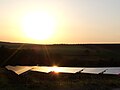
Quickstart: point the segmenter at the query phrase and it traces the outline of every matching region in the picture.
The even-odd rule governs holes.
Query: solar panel
[[[94,68],[89,68],[83,67],[85,68],[80,67],[74,68],[76,67],[57,67],[63,70],[63,72],[74,73],[81,71],[79,72],[82,73],[87,73],[100,74],[100,73],[103,74],[120,74],[120,67],[110,67],[96,68],[98,67]],[[28,71],[29,70],[43,72],[50,72],[49,69],[50,68],[52,67],[47,67],[43,66],[45,67],[37,66],[6,66],[7,69],[10,70],[14,71],[17,75],[18,73],[18,75]]]

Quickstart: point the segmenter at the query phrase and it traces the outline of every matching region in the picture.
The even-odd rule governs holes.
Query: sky
[[[0,0],[0,41],[17,42],[31,43],[46,44],[59,44],[63,43],[70,44],[91,43],[120,43],[120,0]]]

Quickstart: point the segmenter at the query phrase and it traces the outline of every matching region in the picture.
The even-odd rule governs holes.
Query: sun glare
[[[51,71],[54,71],[56,73],[62,72],[62,69],[59,67],[55,65],[56,66],[51,67]]]
[[[44,40],[49,38],[53,35],[54,31],[56,24],[55,26],[56,22],[55,24],[55,19],[47,13],[43,12],[34,12],[30,13],[24,16],[23,20],[22,21],[23,32],[25,33],[26,37],[37,40]]]

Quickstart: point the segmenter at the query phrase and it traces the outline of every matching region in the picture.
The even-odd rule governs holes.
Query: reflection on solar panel
[[[86,73],[101,74],[116,74],[116,75],[120,74],[120,67],[111,67],[97,68],[98,67],[94,68],[89,68],[83,67],[85,68],[81,67],[76,67],[78,68],[72,67],[57,67],[64,71],[61,72],[71,73],[75,73],[78,72],[82,73]],[[7,66],[5,67],[9,70],[11,70],[18,74],[18,75],[28,71],[30,70],[33,71],[46,72],[50,72],[51,69],[49,69],[53,67],[41,66]]]
[[[33,68],[32,66],[6,66],[7,69],[10,70],[14,71],[17,75],[18,73],[18,75],[23,73]]]

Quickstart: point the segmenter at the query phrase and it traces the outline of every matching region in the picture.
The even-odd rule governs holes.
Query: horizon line
[[[76,43],[36,43],[28,42],[24,42],[10,41],[6,41],[0,40],[0,43],[8,43],[21,44],[29,44],[42,45],[74,45],[87,44],[120,44],[120,42],[90,42]]]

